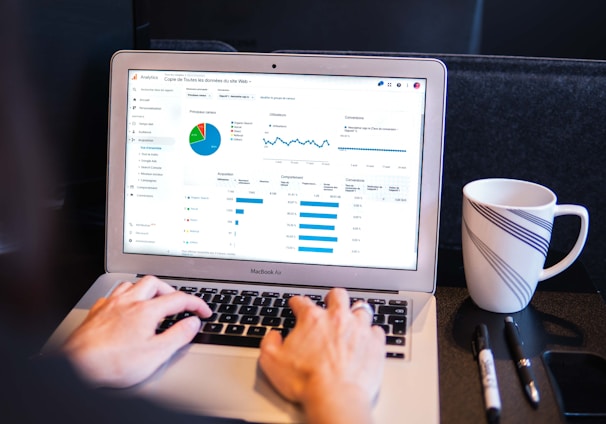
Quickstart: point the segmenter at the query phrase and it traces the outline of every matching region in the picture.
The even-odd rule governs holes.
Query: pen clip
[[[524,342],[521,336],[520,328],[519,327],[516,321],[511,317],[506,317],[511,319],[509,321],[513,326],[516,333],[518,342],[521,345],[519,346],[524,346]]]
[[[518,341],[520,345],[520,346],[524,346],[524,342],[521,336],[520,330],[518,325],[517,322],[514,321],[513,323],[515,328],[516,334],[517,332]]]

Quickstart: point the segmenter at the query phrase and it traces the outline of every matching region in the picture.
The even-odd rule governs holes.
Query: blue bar
[[[300,204],[302,206],[324,207],[332,207],[337,208],[339,207],[339,203],[335,202],[328,202],[308,201],[301,201]]]
[[[235,210],[236,214],[244,214],[244,209],[237,209]]]
[[[239,220],[236,220],[235,223],[236,226],[239,225]]]
[[[330,237],[316,236],[312,236],[300,235],[298,239],[300,240],[313,241],[319,241],[334,242],[338,242],[337,237]]]
[[[335,226],[333,225],[329,225],[309,224],[299,224],[299,228],[302,229],[324,230],[335,230]]]
[[[299,246],[298,251],[302,252],[306,252],[325,253],[333,253],[333,249],[331,248],[323,248],[305,247],[300,247]]]
[[[333,214],[313,213],[301,212],[299,216],[303,218],[318,218],[333,219],[337,219],[337,214]]]
[[[236,198],[236,203],[250,203],[261,204],[263,203],[263,199],[255,198]]]

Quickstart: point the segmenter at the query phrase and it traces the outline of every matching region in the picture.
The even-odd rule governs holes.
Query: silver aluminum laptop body
[[[434,59],[314,55],[137,51],[120,51],[112,57],[110,86],[106,240],[106,274],[100,276],[51,337],[45,349],[55,349],[83,319],[95,300],[108,294],[121,281],[134,281],[141,275],[154,274],[177,286],[185,285],[323,295],[332,287],[346,287],[352,296],[381,299],[396,298],[408,300],[405,346],[389,347],[399,357],[387,359],[383,384],[374,409],[376,422],[393,422],[403,416],[409,422],[439,422],[439,398],[435,289],[445,107],[446,68]],[[241,418],[256,422],[300,422],[303,418],[300,409],[277,395],[257,367],[258,348],[191,343],[147,381],[129,390],[189,412]]]

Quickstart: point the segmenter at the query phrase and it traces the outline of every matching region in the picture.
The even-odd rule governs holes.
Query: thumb
[[[283,343],[282,335],[277,331],[271,330],[264,336],[261,342],[260,347],[260,353],[259,362],[262,369],[266,369],[271,367],[275,363],[275,359],[279,356],[279,351]]]
[[[190,316],[179,321],[163,332],[155,337],[161,342],[161,345],[165,347],[167,356],[172,355],[175,351],[189,343],[199,331],[201,324],[200,319],[196,316]]]

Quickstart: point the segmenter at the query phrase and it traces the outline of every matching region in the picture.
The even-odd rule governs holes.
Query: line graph
[[[264,145],[269,145],[274,146],[280,144],[287,146],[287,147],[293,145],[293,144],[305,146],[307,145],[316,146],[317,148],[321,148],[325,146],[330,146],[330,143],[326,139],[319,143],[312,139],[303,141],[297,138],[289,141],[284,140],[280,137],[276,137],[273,141],[263,138]]]

